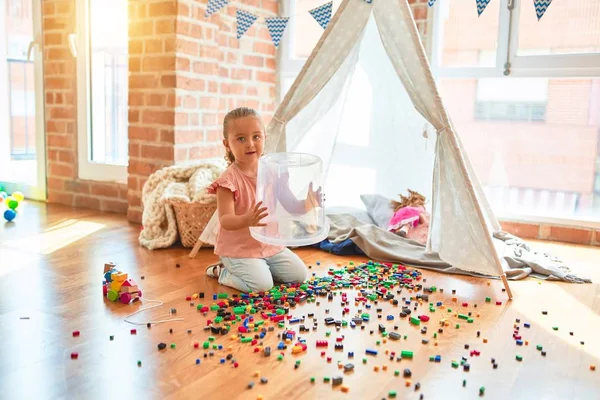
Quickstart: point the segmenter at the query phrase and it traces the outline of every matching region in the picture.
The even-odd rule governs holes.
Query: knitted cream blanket
[[[215,201],[215,195],[206,194],[206,189],[226,168],[225,162],[215,161],[210,161],[188,166],[169,166],[157,171],[151,175],[144,185],[142,193],[143,211],[142,220],[143,228],[139,237],[139,243],[150,250],[169,247],[177,240],[178,233],[175,215],[171,202],[175,201],[182,202],[190,202],[209,203]]]

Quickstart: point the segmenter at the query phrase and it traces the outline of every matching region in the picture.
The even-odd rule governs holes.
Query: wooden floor
[[[211,358],[203,358],[204,350],[193,348],[193,341],[203,342],[210,335],[201,329],[207,321],[184,297],[200,290],[211,300],[213,293],[228,291],[204,275],[205,265],[216,260],[210,249],[202,250],[195,260],[187,259],[188,250],[178,247],[166,250],[149,251],[137,245],[139,226],[127,223],[121,215],[28,203],[13,224],[0,224],[0,397],[4,399],[82,398],[87,399],[256,399],[260,394],[266,399],[287,398],[318,399],[387,399],[389,391],[396,390],[399,398],[450,399],[479,398],[479,387],[485,387],[485,399],[600,399],[600,288],[597,283],[584,285],[542,282],[533,279],[510,283],[516,299],[508,303],[500,282],[423,272],[428,284],[445,290],[430,297],[433,302],[442,301],[448,308],[480,315],[471,325],[442,309],[430,314],[429,333],[423,336],[418,329],[398,317],[399,310],[388,303],[382,305],[384,318],[380,322],[371,308],[372,319],[365,331],[343,328],[337,333],[334,328],[327,353],[334,360],[328,364],[315,346],[315,339],[325,339],[325,308],[331,309],[328,316],[341,317],[340,301],[305,304],[291,311],[297,317],[313,311],[319,320],[319,331],[301,335],[307,339],[308,352],[294,357],[288,348],[282,361],[276,361],[277,350],[268,358],[253,352],[251,345],[234,342],[229,335],[216,338],[225,347]],[[168,318],[168,310],[174,306],[185,321],[137,327],[137,335],[130,335],[131,326],[122,319],[142,305],[111,303],[103,298],[101,284],[104,262],[114,261],[140,284],[144,298],[164,301],[164,305],[133,317],[138,322]],[[539,242],[534,245],[569,261],[575,270],[600,282],[600,249]],[[298,252],[316,274],[324,274],[330,266],[361,258],[338,258],[316,250],[304,249]],[[392,331],[394,323],[408,339],[378,345],[377,324],[381,322]],[[384,354],[388,351],[414,350],[414,360],[391,361]],[[323,376],[343,375],[348,394],[323,382]],[[521,335],[530,345],[517,346],[512,338],[515,319],[521,319]],[[443,316],[453,322],[438,338],[438,347],[432,338]],[[470,372],[452,368],[451,361],[467,357],[471,367]],[[355,372],[345,375],[336,362],[354,362]],[[240,368],[218,362],[228,354],[228,346]],[[377,348],[379,355],[362,364],[366,348]],[[344,335],[344,352],[334,352],[332,342]],[[402,372],[406,367],[412,370],[412,387],[406,387]],[[157,343],[176,344],[176,348],[158,352]],[[467,309],[451,302],[453,288],[460,303],[469,302]],[[264,340],[275,349],[278,341],[272,332]],[[442,355],[441,363],[428,362],[431,355]],[[264,385],[254,376],[255,370],[269,381]],[[464,345],[482,354],[471,358]],[[387,313],[396,316],[395,322],[384,321]],[[374,372],[374,366],[387,366],[387,371]],[[536,348],[539,343],[547,353],[544,358]],[[495,358],[499,368],[492,369],[491,358]],[[78,360],[70,360],[72,351],[79,354]],[[74,330],[81,331],[81,337],[71,337]],[[349,361],[347,352],[354,351],[355,358]],[[250,381],[257,382],[253,389],[246,389]],[[428,345],[420,344],[423,338],[431,339]],[[294,369],[295,360],[301,360],[300,368]],[[532,324],[530,329],[523,328],[524,321]],[[599,367],[596,371],[590,371],[590,363]],[[515,358],[518,353],[524,357],[520,363]],[[351,315],[357,311],[351,301]],[[493,303],[483,301],[488,295]],[[420,390],[413,389],[418,381]]]

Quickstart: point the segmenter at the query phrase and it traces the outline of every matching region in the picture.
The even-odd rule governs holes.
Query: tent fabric
[[[356,205],[353,201],[361,190],[360,181],[376,180],[373,191],[390,196],[410,188],[430,196],[432,217],[427,251],[439,254],[441,259],[462,270],[495,276],[503,276],[503,269],[492,241],[492,233],[498,226],[463,151],[438,92],[407,0],[374,0],[371,4],[361,0],[345,0],[268,126],[266,151],[295,151],[316,154],[323,158],[327,177],[325,188],[329,205],[334,198],[337,205]],[[431,141],[422,136],[424,125],[437,133]],[[356,174],[345,180],[341,170],[349,175]],[[357,146],[366,137],[367,144]],[[358,190],[351,194],[351,184]],[[335,195],[346,190],[346,195]]]
[[[462,270],[489,276],[504,276],[504,271],[492,240],[492,233],[500,230],[499,225],[484,195],[441,100],[407,0],[344,0],[268,126],[265,152],[304,152],[317,155],[323,159],[325,167],[327,204],[333,206],[361,206],[360,194],[375,193],[392,198],[409,188],[418,191],[432,201],[426,206],[431,214],[429,238],[425,251]],[[219,221],[214,215],[201,237],[202,242],[213,243]]]

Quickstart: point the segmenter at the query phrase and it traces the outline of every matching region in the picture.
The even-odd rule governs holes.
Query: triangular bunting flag
[[[258,18],[257,16],[246,11],[241,10],[237,9],[236,11],[237,25],[237,37],[239,40]]]
[[[267,26],[272,38],[274,44],[277,48],[279,43],[287,25],[289,17],[273,17],[265,19]]]
[[[428,5],[429,7],[433,7],[433,4],[434,6],[436,0],[428,0]]]
[[[309,12],[317,22],[321,25],[324,30],[327,26],[331,18],[332,12],[332,0],[330,2],[313,9],[309,10]]]
[[[208,0],[207,9],[206,7],[205,17],[209,17],[210,16],[228,4],[229,0]]]
[[[479,17],[483,13],[485,9],[491,0],[476,0],[477,10]]]
[[[552,2],[552,0],[534,0],[534,5],[535,9],[538,19],[538,21],[542,18],[548,8]]]

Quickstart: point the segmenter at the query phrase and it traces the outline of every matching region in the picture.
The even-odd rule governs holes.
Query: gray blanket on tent
[[[336,214],[327,216],[330,224],[329,240],[334,243],[338,243],[350,238],[370,259],[383,262],[398,262],[446,273],[451,273],[475,276],[484,276],[479,274],[459,269],[441,260],[437,254],[427,253],[424,246],[419,243],[399,236],[371,224],[360,221],[350,214]],[[590,279],[578,277],[561,261],[551,255],[534,251],[521,239],[505,232],[499,232],[494,235],[494,242],[499,253],[502,257],[502,264],[508,278],[513,280],[522,279],[528,276],[551,280],[559,280],[576,283],[591,283]]]

